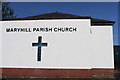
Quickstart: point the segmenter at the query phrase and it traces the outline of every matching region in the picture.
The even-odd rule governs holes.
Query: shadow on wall
[[[116,46],[115,44],[114,49],[114,58],[115,70],[120,70],[120,45],[118,45]]]
[[[115,45],[114,48],[114,59],[115,71],[115,75],[114,75],[116,79],[117,80],[119,80],[120,78],[120,45]]]

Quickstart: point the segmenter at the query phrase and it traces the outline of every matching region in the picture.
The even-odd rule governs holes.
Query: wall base
[[[100,77],[107,77],[111,78],[109,77],[114,77],[114,70],[112,69],[49,69],[33,68],[1,68],[2,70],[2,77],[14,77],[12,78],[17,77],[31,77],[46,78],[88,78],[97,77],[95,78]]]

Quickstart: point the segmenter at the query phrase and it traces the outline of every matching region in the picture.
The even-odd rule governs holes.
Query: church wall
[[[0,68],[2,67],[2,22],[0,20]],[[0,78],[2,75],[2,69],[0,69],[0,74]]]
[[[0,68],[2,65],[2,22],[0,20]]]
[[[91,69],[91,64],[92,64],[91,60],[91,56],[95,56],[90,53],[90,19],[79,19],[75,20],[39,20],[21,21],[8,21],[10,22],[4,21],[3,23],[3,27],[2,31],[3,35],[2,39],[3,41],[3,56],[2,54],[3,60],[3,68],[44,68],[69,69]],[[38,27],[38,28],[42,26],[43,27],[50,27],[52,28],[57,27],[61,28],[68,27],[76,27],[78,31],[74,32],[34,32],[30,31],[32,32],[5,32],[6,28],[28,28],[32,29]],[[37,61],[37,47],[33,47],[32,44],[33,43],[37,43],[38,41],[38,36],[42,36],[43,39],[42,40],[43,43],[48,43],[48,46],[46,47],[42,47],[42,61]],[[100,67],[102,67],[101,64]]]
[[[108,77],[114,77],[114,71],[113,46],[113,39],[112,26],[91,26],[90,23],[90,19],[65,20],[64,19],[62,20],[44,20],[14,21],[4,21],[2,25],[2,44],[3,42],[2,48],[3,52],[2,53],[2,68],[0,68],[1,71],[2,69],[2,76],[5,77],[27,77],[56,78],[81,78]],[[77,31],[67,32],[58,32],[52,31],[44,32],[46,31],[38,32],[34,32],[30,30],[34,28],[39,28],[41,27],[47,27],[52,28],[57,27],[61,28],[68,27],[73,27],[77,28]],[[42,36],[42,43],[48,43],[48,47],[42,47],[42,59],[41,61],[37,61],[37,47],[33,47],[31,43],[37,43],[38,41],[38,36]],[[27,31],[23,32],[6,32],[6,28],[27,28]]]
[[[113,32],[112,28],[114,27],[110,26],[92,26],[91,29],[92,29],[91,44],[92,47],[91,52],[93,55],[92,60],[93,64],[92,67],[95,68],[112,68],[110,69],[114,68],[114,60],[113,45],[113,34],[112,30]]]

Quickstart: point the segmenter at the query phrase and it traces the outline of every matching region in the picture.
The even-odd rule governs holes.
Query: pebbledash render
[[[55,78],[53,77],[70,78],[79,78],[100,77],[100,76],[105,77],[113,77],[114,75],[114,63],[113,42],[113,24],[116,22],[98,19],[97,19],[87,16],[79,16],[68,14],[56,12],[52,13],[50,13],[39,15],[22,18],[12,19],[3,19],[2,24],[2,76],[5,77],[44,77],[51,78],[49,77]]]

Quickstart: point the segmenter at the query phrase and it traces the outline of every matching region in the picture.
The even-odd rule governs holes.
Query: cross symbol
[[[42,36],[39,36],[38,39],[38,43],[32,43],[32,46],[38,46],[38,52],[37,56],[38,54],[37,60],[40,61],[41,61],[41,47],[43,46],[47,46],[47,43],[42,43]]]

